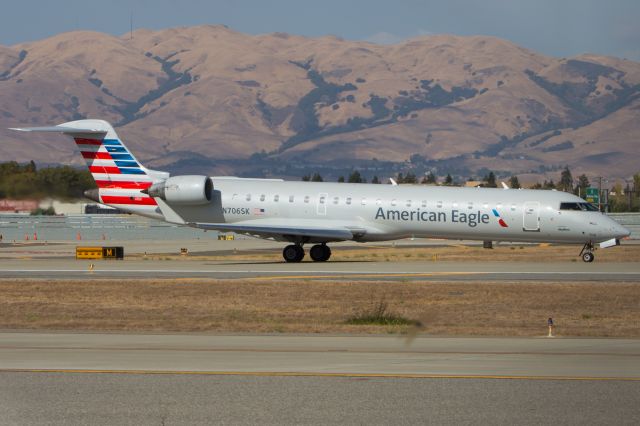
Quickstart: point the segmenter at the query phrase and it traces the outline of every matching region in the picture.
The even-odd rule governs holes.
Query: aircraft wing
[[[241,224],[215,223],[187,223],[187,225],[198,228],[222,231],[228,231],[253,235],[257,235],[263,237],[273,237],[279,239],[288,239],[285,237],[306,237],[320,239],[325,239],[329,241],[350,240],[358,233],[346,228],[311,227],[307,226],[298,227],[294,226]]]

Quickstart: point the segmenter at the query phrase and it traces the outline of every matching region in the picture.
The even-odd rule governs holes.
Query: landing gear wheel
[[[593,261],[595,257],[593,253],[588,251],[583,253],[582,256],[583,261],[587,263],[593,262]]]
[[[595,257],[593,253],[594,247],[592,242],[587,242],[583,247],[580,253],[580,255],[585,263],[592,263]]]
[[[313,261],[327,261],[331,255],[331,251],[329,247],[325,244],[317,244],[312,247],[310,251],[310,255]]]
[[[283,250],[283,257],[285,261],[290,263],[294,262],[296,263],[301,261],[304,257],[305,253],[303,248],[299,245],[295,244],[287,245]]]

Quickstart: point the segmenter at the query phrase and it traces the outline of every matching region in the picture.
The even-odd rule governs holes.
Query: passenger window
[[[484,204],[483,202],[483,208],[487,209],[489,208],[489,204],[485,202]]]
[[[516,204],[511,204],[511,211],[515,211],[516,209]]]
[[[263,194],[260,196],[260,201],[265,201],[266,196]]]
[[[425,200],[423,200],[421,204],[423,208],[426,208],[427,206],[427,201]]]
[[[309,203],[309,197],[308,195],[304,197],[304,203]]]
[[[473,209],[473,202],[469,202],[468,205],[468,209]]]
[[[232,201],[233,200],[237,199],[238,195],[237,193],[234,193],[232,197]]]
[[[454,202],[453,203],[453,207],[456,208],[458,207],[458,202],[456,201]]]
[[[251,194],[247,194],[246,197],[246,201],[251,201]]]
[[[411,207],[412,203],[412,202],[411,200],[407,200],[406,202],[406,206],[409,207]]]
[[[352,201],[351,197],[347,197],[346,199],[346,203],[347,205],[351,205],[351,199]]]
[[[443,207],[443,203],[442,201],[438,201],[437,204],[437,208],[441,208]]]
[[[274,202],[278,202],[279,200],[279,195],[274,195]]]
[[[294,197],[295,196],[291,195],[289,197],[289,202],[292,203],[294,202]]]
[[[325,196],[321,196],[319,200],[320,204],[324,204],[325,202]]]
[[[496,209],[501,209],[502,207],[502,203],[498,203],[496,207],[498,208]]]
[[[392,199],[391,204],[392,206],[396,206],[397,202],[396,199]]]
[[[367,199],[366,198],[362,198],[361,200],[361,204],[364,205],[368,204],[367,203]]]
[[[339,197],[334,197],[333,202],[334,204],[338,204],[339,202]]]
[[[377,198],[379,199],[376,199],[376,205],[381,205],[382,203],[381,199]]]

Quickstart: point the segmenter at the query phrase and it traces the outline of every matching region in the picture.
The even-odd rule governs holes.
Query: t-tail
[[[147,169],[140,163],[120,139],[111,125],[103,120],[86,119],[64,123],[56,126],[44,127],[14,128],[13,130],[32,132],[57,132],[62,133],[73,138],[90,171],[98,189],[86,191],[84,195],[93,200],[119,209],[127,212],[139,214],[155,218],[162,218],[157,202],[145,192],[154,183],[164,181],[169,177],[169,173]]]

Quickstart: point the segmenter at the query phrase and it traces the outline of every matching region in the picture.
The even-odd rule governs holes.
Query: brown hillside
[[[614,58],[590,55],[561,59],[544,56],[497,38],[480,36],[466,37],[447,35],[423,36],[388,46],[329,37],[309,38],[279,33],[251,36],[220,26],[201,26],[158,31],[136,30],[132,39],[91,32],[71,32],[30,43],[0,48],[0,158],[43,163],[81,163],[72,145],[59,137],[17,134],[4,129],[20,125],[49,125],[84,117],[109,119],[138,157],[150,166],[182,171],[192,165],[211,173],[282,174],[282,170],[264,165],[293,164],[305,167],[362,164],[375,159],[400,163],[410,160],[421,168],[472,176],[485,168],[519,174],[547,171],[565,164],[580,172],[624,178],[638,171],[638,136],[640,132],[640,63]]]

